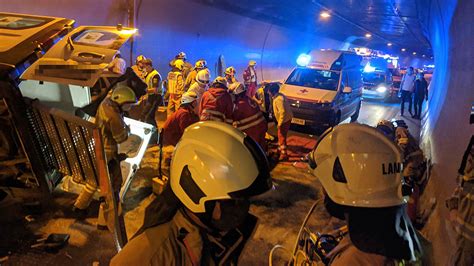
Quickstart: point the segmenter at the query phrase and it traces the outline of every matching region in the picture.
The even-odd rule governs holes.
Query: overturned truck
[[[138,98],[145,93],[146,85],[130,71],[122,76],[109,72],[107,66],[122,46],[132,37],[136,30],[131,28],[103,26],[81,26],[74,29],[74,20],[63,18],[6,13],[0,13],[0,106],[0,189],[7,186],[8,190],[27,191],[23,194],[48,202],[51,193],[65,176],[70,176],[76,182],[84,185],[89,184],[100,188],[102,194],[110,193],[110,179],[106,163],[100,132],[95,124],[90,121],[99,103],[118,82],[125,83],[134,89]],[[139,164],[150,137],[143,137],[143,132],[150,132],[150,126],[128,118],[132,134],[141,134],[141,142],[135,155],[127,159],[126,178],[133,174]]]

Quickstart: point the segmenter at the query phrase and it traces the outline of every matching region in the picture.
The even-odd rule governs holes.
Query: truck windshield
[[[334,71],[322,70],[307,68],[296,68],[291,74],[287,80],[285,84],[307,87],[326,90],[336,91],[338,88],[339,77],[339,73]]]
[[[363,82],[366,83],[370,83],[379,84],[385,82],[385,76],[384,74],[376,73],[363,73]]]

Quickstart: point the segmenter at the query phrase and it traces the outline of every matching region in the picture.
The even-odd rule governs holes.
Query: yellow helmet
[[[174,61],[174,65],[177,69],[182,70],[183,70],[184,64],[185,64],[183,60],[179,59],[178,59]]]
[[[234,67],[231,66],[231,67],[226,68],[225,73],[225,74],[230,75],[235,75],[236,71]]]
[[[132,104],[137,102],[136,94],[135,93],[130,87],[126,86],[119,86],[113,90],[111,97],[112,100],[120,105],[130,103]]]
[[[256,65],[256,61],[254,60],[250,60],[248,64],[250,65],[248,66],[255,66]]]

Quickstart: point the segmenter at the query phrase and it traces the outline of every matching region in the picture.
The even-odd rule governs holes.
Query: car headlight
[[[387,90],[388,89],[384,86],[380,86],[375,90],[380,93],[385,93]]]

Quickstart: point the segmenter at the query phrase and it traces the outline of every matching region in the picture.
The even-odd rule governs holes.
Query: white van
[[[318,50],[310,53],[308,59],[307,65],[296,67],[289,76],[281,87],[280,92],[288,98],[290,102],[294,116],[292,123],[305,126],[324,128],[334,126],[351,116],[351,121],[356,121],[358,117],[361,104],[362,82],[362,73],[361,64],[362,58],[353,52],[328,50],[322,51]]]

